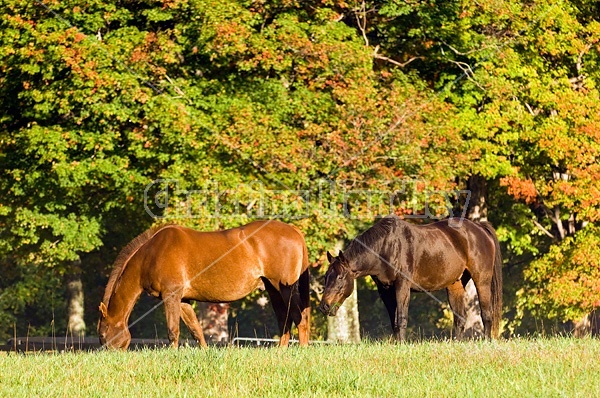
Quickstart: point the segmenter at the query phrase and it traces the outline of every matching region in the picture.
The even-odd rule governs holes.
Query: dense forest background
[[[600,2],[586,0],[401,1],[338,1],[60,0],[0,0],[0,341],[16,335],[64,334],[79,327],[68,316],[82,307],[88,335],[94,335],[99,303],[115,256],[131,239],[155,223],[176,222],[203,230],[234,227],[258,218],[279,218],[297,226],[305,233],[312,263],[324,264],[326,251],[338,247],[390,211],[421,223],[450,214],[489,219],[496,228],[503,247],[505,279],[504,336],[565,331],[585,322],[600,303]],[[426,335],[448,331],[449,309],[431,298],[414,296],[409,325]],[[269,335],[264,324],[272,321],[271,311],[256,305],[256,295],[231,306],[238,334]],[[366,333],[377,337],[389,326],[368,280],[358,283],[361,324]],[[155,311],[134,326],[133,334],[156,335],[163,322],[163,311]],[[323,338],[327,321],[315,313],[315,338]],[[133,318],[156,303],[143,299]],[[315,287],[325,269],[314,268]]]

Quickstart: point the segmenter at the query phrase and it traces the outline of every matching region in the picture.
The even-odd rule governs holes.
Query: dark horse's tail
[[[502,256],[499,241],[493,227],[489,222],[484,221],[478,223],[492,238],[494,242],[495,248],[494,268],[493,273],[491,286],[492,316],[492,325],[491,334],[493,338],[499,338],[500,324],[502,316]]]

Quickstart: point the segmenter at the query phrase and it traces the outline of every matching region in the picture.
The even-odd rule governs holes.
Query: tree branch
[[[485,88],[474,79],[474,73],[469,64],[463,62],[449,59],[447,60],[455,64],[462,70],[466,77],[474,83],[481,89],[485,91]]]
[[[187,100],[190,104],[192,103],[191,99],[188,98],[181,88],[178,87],[170,77],[166,74],[164,75],[168,82],[172,85],[174,89],[179,95]]]
[[[491,46],[485,45],[481,47],[475,48],[466,52],[461,52],[459,51],[455,48],[447,43],[443,41],[441,42],[446,46],[453,52],[458,55],[462,56],[466,56],[475,52],[483,50],[488,48]],[[442,49],[442,54],[444,54],[443,47]]]
[[[357,24],[362,34],[363,38],[365,42],[365,46],[369,47],[369,42],[368,38],[366,34],[366,27],[367,23],[366,16],[366,8],[365,1],[363,0],[361,5],[360,10],[355,12],[355,16]],[[361,18],[359,18],[359,13],[362,14],[362,21],[361,23]]]
[[[534,111],[531,107],[527,102],[524,102],[525,105],[529,112],[532,116],[537,116],[539,114],[539,110]]]
[[[542,226],[538,221],[534,219],[533,222],[536,227],[537,227],[548,236],[553,239],[555,239],[555,236]]]
[[[424,59],[424,57],[420,56],[415,56],[406,61],[406,62],[402,63],[388,57],[381,55],[377,53],[379,47],[377,46],[375,49],[373,56],[374,58],[386,61],[391,63],[400,67],[404,67],[411,63],[412,62],[418,59]]]

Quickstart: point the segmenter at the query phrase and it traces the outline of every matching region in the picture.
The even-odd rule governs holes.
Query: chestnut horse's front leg
[[[168,333],[168,337],[170,342],[170,346],[174,348],[178,348],[178,343],[180,332],[181,303],[181,299],[178,295],[172,294],[165,294],[163,297],[163,301],[165,309]]]
[[[410,296],[410,287],[411,283],[401,276],[394,282],[397,306],[396,311],[396,316],[393,325],[394,336],[398,341],[402,342],[406,340],[406,331],[408,320],[408,312]]]

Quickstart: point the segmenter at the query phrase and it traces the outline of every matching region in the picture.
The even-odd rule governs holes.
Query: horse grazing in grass
[[[405,341],[410,291],[433,291],[447,289],[450,306],[454,314],[454,336],[459,339],[464,338],[465,309],[464,296],[466,283],[472,278],[477,289],[486,338],[498,338],[502,307],[502,259],[498,240],[492,225],[486,222],[475,223],[465,219],[453,218],[426,225],[417,225],[408,223],[395,216],[387,216],[353,240],[344,252],[335,257],[327,253],[330,264],[325,276],[325,287],[319,309],[326,315],[335,316],[337,309],[352,292],[354,278],[370,275],[376,284],[380,296],[387,310],[395,337],[401,341]]]
[[[257,221],[241,227],[217,232],[202,232],[176,225],[167,225],[150,229],[136,238],[123,249],[117,258],[99,308],[101,313],[98,329],[101,345],[111,348],[127,349],[131,340],[128,324],[128,319],[137,300],[143,291],[162,299],[165,308],[169,340],[172,346],[178,347],[180,316],[200,345],[206,346],[201,326],[191,305],[190,300],[209,302],[230,302],[243,298],[257,288],[264,286],[268,293],[277,318],[281,336],[279,346],[288,346],[292,322],[298,326],[300,345],[308,345],[310,318],[308,253],[303,235],[296,227],[277,221]]]

